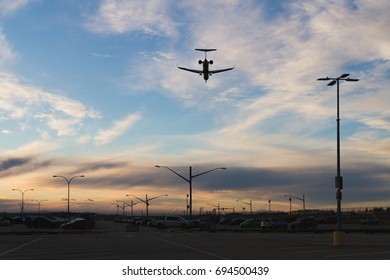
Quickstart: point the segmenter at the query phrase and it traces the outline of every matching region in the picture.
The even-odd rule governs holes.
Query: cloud
[[[102,145],[107,144],[124,133],[130,128],[136,124],[142,117],[140,114],[136,113],[137,114],[131,114],[124,118],[124,119],[114,122],[112,128],[104,130],[99,130],[97,134],[94,139],[95,139],[95,141],[98,145]]]
[[[0,16],[6,16],[14,13],[28,4],[29,1],[27,0],[0,0]]]
[[[0,132],[3,134],[12,134],[12,131],[5,129],[4,129]]]
[[[146,1],[138,0],[134,1],[118,0],[105,0],[100,6],[96,14],[90,17],[85,25],[88,30],[99,33],[110,34],[114,33],[118,34],[136,31],[139,31],[153,36],[160,35],[171,37],[176,35],[176,25],[168,14],[167,1],[155,0]]]
[[[21,83],[15,76],[8,74],[0,74],[0,112],[7,115],[8,119],[20,121],[30,122],[35,119],[45,123],[51,129],[57,132],[57,136],[70,136],[75,134],[82,125],[84,120],[89,119],[95,119],[100,118],[100,113],[93,109],[87,107],[77,100],[72,99],[61,95],[52,93],[39,88]]]
[[[25,164],[31,161],[31,159],[29,158],[11,158],[4,160],[0,162],[0,170],[3,171],[12,168],[16,166],[20,166]]]
[[[3,32],[1,25],[0,27],[0,66],[4,66],[8,64],[7,63],[16,61],[16,60],[18,56],[13,50],[11,45],[8,41],[6,37]]]

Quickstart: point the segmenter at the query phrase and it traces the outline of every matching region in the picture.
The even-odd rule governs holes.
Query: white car
[[[177,227],[185,229],[190,227],[190,221],[187,220],[182,217],[178,216],[166,216],[165,218],[159,219],[154,222],[155,224],[158,228]]]

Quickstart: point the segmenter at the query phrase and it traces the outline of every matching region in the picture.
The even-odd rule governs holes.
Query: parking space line
[[[230,260],[231,259],[215,254],[199,249],[186,245],[172,241],[168,240],[153,236],[150,235],[150,237],[151,237],[158,240],[168,243],[178,246],[188,249],[192,250],[208,255],[221,259],[228,260]]]
[[[376,251],[374,252],[368,252],[350,253],[346,254],[330,255],[324,257],[329,258],[334,258],[345,257],[362,256],[367,255],[384,254],[390,254],[390,252],[388,251]]]
[[[0,253],[0,256],[3,256],[9,253],[19,249],[23,247],[27,246],[31,244],[41,240],[43,238],[39,238],[34,240],[30,242],[29,242],[17,247],[10,250],[6,251],[2,253]]]

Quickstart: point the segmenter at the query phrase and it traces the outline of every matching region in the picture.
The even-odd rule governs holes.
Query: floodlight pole
[[[225,170],[228,168],[224,167],[221,167],[212,169],[195,175],[192,175],[192,166],[189,166],[189,177],[187,178],[170,168],[171,167],[165,166],[155,165],[156,168],[165,168],[169,170],[173,173],[175,174],[189,183],[189,216],[191,220],[192,218],[192,179],[194,178],[213,171],[221,169],[221,170]]]
[[[21,191],[23,190],[16,189],[14,188],[11,190],[16,191],[17,191],[21,193],[21,198],[22,196],[21,203],[21,212],[23,216],[24,213],[24,193],[28,191],[32,191],[35,189],[28,189]]]
[[[327,78],[319,78],[316,80],[323,81],[327,81],[331,80],[331,82],[327,85],[332,87],[335,83],[337,86],[337,120],[336,118],[337,126],[337,174],[335,178],[336,195],[337,203],[337,227],[336,231],[340,233],[342,232],[341,225],[341,203],[342,197],[343,179],[341,175],[341,171],[340,148],[340,117],[339,94],[339,81],[342,80],[350,82],[356,82],[360,79],[354,79],[348,78],[350,74],[343,74],[338,77],[334,78],[325,77]],[[339,243],[344,243],[343,241]]]
[[[66,180],[68,189],[68,203],[67,207],[68,219],[70,219],[70,184],[73,179],[77,177],[83,178],[86,176],[82,175],[78,175],[74,176],[69,179],[67,177],[59,175],[53,175],[53,178],[62,178]]]
[[[165,196],[169,196],[167,194],[156,196],[157,197],[148,198],[148,197],[147,193],[145,196],[145,200],[133,195],[127,195],[125,196],[130,196],[134,197],[140,201],[141,202],[145,203],[146,205],[146,215],[148,218],[149,213],[148,209],[150,204],[149,201],[155,199]],[[134,203],[133,205],[135,205]]]
[[[289,197],[290,205],[290,215],[291,213],[291,198],[294,198],[302,201],[303,205],[303,215],[305,215],[305,206],[306,208],[305,204],[306,204],[305,194],[303,194],[302,198],[296,196],[290,195],[285,194],[284,196]]]
[[[237,202],[241,202],[250,206],[250,215],[254,214],[253,213],[252,208],[252,200],[249,201],[249,203],[244,201],[238,200],[235,201]]]
[[[38,214],[40,214],[40,207],[42,202],[45,201],[49,201],[47,199],[41,200],[37,200],[31,199],[31,201],[33,201],[37,202],[38,210]]]

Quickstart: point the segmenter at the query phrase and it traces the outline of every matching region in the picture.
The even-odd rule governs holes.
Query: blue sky
[[[125,194],[156,196],[165,193],[169,196],[155,201],[154,208],[181,212],[185,207],[185,197],[188,192],[187,183],[165,169],[153,168],[156,164],[169,166],[186,176],[190,165],[196,173],[226,165],[227,171],[217,171],[197,178],[194,187],[194,209],[219,203],[225,207],[244,207],[235,200],[254,201],[254,209],[268,209],[268,200],[272,199],[275,210],[287,210],[288,202],[284,194],[307,197],[307,208],[335,208],[334,178],[336,170],[336,88],[315,80],[320,77],[336,77],[343,73],[350,73],[351,77],[361,79],[356,83],[341,83],[342,174],[345,182],[343,207],[389,206],[390,132],[389,90],[390,82],[390,22],[388,1],[116,1],[90,1],[0,0],[0,167],[0,211],[18,211],[19,195],[12,188],[35,188],[29,195],[31,199],[49,199],[45,204],[48,209],[61,209],[66,206],[61,200],[66,194],[65,181],[52,179],[53,175],[71,176],[83,173],[86,177],[77,181],[72,189],[73,209],[113,209],[112,202],[126,199]],[[176,65],[195,69],[204,53],[194,52],[194,48],[218,48],[207,57],[214,60],[213,69],[236,66],[233,71],[213,75],[206,84],[199,75],[179,70]],[[95,201],[85,206],[83,202],[90,198]],[[295,201],[294,207],[300,207],[300,201]]]

